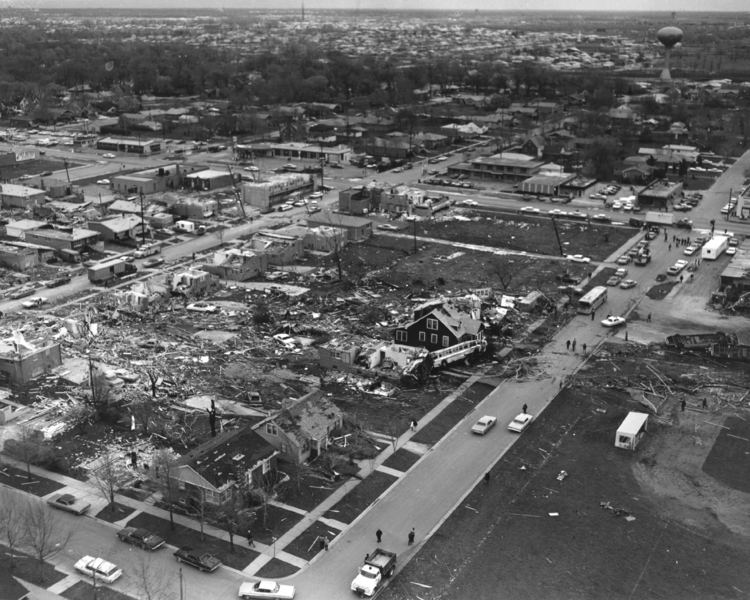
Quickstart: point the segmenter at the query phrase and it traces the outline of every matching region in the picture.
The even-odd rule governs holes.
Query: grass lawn
[[[433,420],[412,437],[412,441],[433,446],[436,443],[461,420],[484,398],[491,392],[493,386],[483,383],[475,383],[441,411]]]
[[[98,600],[133,600],[133,598],[122,593],[104,586],[97,586],[96,592],[91,584],[81,581],[75,584],[66,590],[60,595],[70,600],[91,600],[95,598]]]
[[[280,469],[289,475],[290,479],[281,486],[278,493],[278,501],[308,511],[317,506],[344,483],[347,479],[342,477],[339,481],[332,481],[313,471],[303,468],[299,474],[295,465],[285,463],[280,465]]]
[[[346,523],[350,523],[366,509],[378,497],[398,479],[381,471],[375,471],[355,487],[341,500],[324,514],[325,517],[337,520]]]
[[[19,589],[19,584],[13,580],[12,576],[42,587],[47,587],[65,578],[65,574],[56,570],[52,565],[45,563],[40,567],[39,562],[35,559],[16,550],[13,562],[13,570],[11,570],[11,563],[7,546],[0,545],[0,599],[21,597],[21,594],[16,593]]]
[[[302,519],[302,515],[273,505],[268,505],[264,521],[264,507],[259,507],[256,511],[256,518],[251,527],[253,533],[254,539],[266,544],[270,544],[273,538],[278,538],[292,528],[296,523]]]
[[[307,529],[283,549],[289,553],[309,561],[320,552],[324,551],[320,543],[320,539],[327,537],[330,545],[333,540],[340,532],[334,528],[319,521],[316,521]]]
[[[255,575],[260,578],[277,579],[292,575],[298,571],[297,567],[276,558],[274,558],[264,565]]]
[[[174,529],[170,528],[170,521],[147,513],[141,513],[128,522],[128,526],[142,527],[162,537],[170,544],[178,547],[183,546],[188,546],[201,549],[216,556],[226,565],[239,570],[244,569],[259,553],[234,543],[234,551],[230,551],[230,543],[206,534],[202,541],[199,531],[175,523]],[[235,535],[235,542],[245,542],[245,536]]]
[[[113,523],[122,519],[135,512],[135,509],[115,502],[113,508],[108,505],[98,513],[96,514],[96,518],[104,520],[108,522]]]
[[[7,485],[14,488],[28,492],[41,497],[63,488],[64,485],[52,480],[32,474],[30,480],[26,471],[4,463],[0,469],[0,483]]]
[[[414,453],[403,448],[398,450],[382,463],[384,466],[404,472],[406,471],[414,464],[418,461],[421,455]]]

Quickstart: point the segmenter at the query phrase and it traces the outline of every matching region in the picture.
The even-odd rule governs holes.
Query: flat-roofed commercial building
[[[477,157],[470,162],[459,163],[448,167],[448,175],[465,175],[472,178],[508,182],[520,182],[531,177],[539,172],[544,162],[524,154],[510,153],[502,153],[497,155]]]

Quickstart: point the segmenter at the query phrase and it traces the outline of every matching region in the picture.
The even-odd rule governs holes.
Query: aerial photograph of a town
[[[0,0],[0,600],[350,600],[716,600],[750,598],[750,8],[744,1],[631,0],[611,9],[592,0],[530,0],[516,6],[419,0],[228,2]]]

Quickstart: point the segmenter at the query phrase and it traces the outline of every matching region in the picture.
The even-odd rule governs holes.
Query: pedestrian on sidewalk
[[[247,538],[248,546],[251,547],[255,547],[254,544],[254,540],[252,532],[249,528],[247,534]]]
[[[410,427],[411,431],[416,431],[418,423],[416,419],[412,419],[410,423]]]
[[[523,414],[527,414],[527,404],[524,403],[522,407],[522,410]]]
[[[587,348],[587,344],[585,343],[583,343],[582,346],[583,353],[585,356]]]
[[[323,539],[324,550],[328,551],[329,549],[329,539],[326,535]]]
[[[412,528],[408,535],[408,545],[412,545],[414,541],[415,537],[415,530],[416,529]]]
[[[376,534],[376,539],[377,543],[381,543],[383,532],[379,529],[377,529]]]
[[[575,352],[576,348],[576,341],[575,337],[572,341],[572,351]]]
[[[566,343],[566,349],[569,350],[570,348],[571,343],[570,340],[567,340]]]

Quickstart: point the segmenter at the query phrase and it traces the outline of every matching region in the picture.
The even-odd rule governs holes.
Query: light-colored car
[[[103,157],[109,159],[116,158],[116,155],[111,153],[106,153],[102,155]]]
[[[381,224],[377,225],[377,229],[389,231],[399,231],[399,227],[395,225],[387,223],[383,223],[385,224]]]
[[[623,325],[626,323],[626,318],[619,316],[609,316],[600,322],[604,327],[615,327]]]
[[[613,286],[618,286],[621,281],[620,277],[616,275],[613,275],[607,279],[605,283],[608,286],[615,287]]]
[[[48,299],[43,297],[37,296],[33,296],[26,301],[22,302],[22,306],[27,309],[31,309],[39,307],[48,302]]]
[[[105,179],[100,179],[96,181],[96,184],[101,185],[106,185],[107,187],[111,183],[109,179],[103,178]]]
[[[467,198],[467,199],[462,200],[460,204],[463,206],[475,207],[479,205],[480,204],[476,201],[472,199]]]
[[[508,424],[508,429],[515,432],[520,433],[526,429],[532,421],[534,417],[530,414],[526,413],[520,413]]]
[[[628,273],[628,269],[626,268],[623,267],[619,268],[615,271],[614,275],[621,278],[625,278],[626,277]]]
[[[629,289],[634,287],[638,284],[635,280],[631,279],[624,279],[618,286],[622,289]]]
[[[618,210],[622,208],[622,203],[619,201],[614,201],[611,206],[612,209],[614,210]]]
[[[215,305],[202,302],[196,302],[187,305],[186,310],[194,312],[215,313],[219,311],[219,307]]]
[[[631,257],[627,255],[623,255],[619,257],[618,258],[616,262],[616,263],[620,265],[626,265],[630,263],[631,261]]]
[[[725,250],[725,254],[729,256],[734,256],[737,252],[737,247],[731,246],[730,246]]]
[[[101,558],[97,558],[90,556],[85,556],[75,563],[74,568],[78,571],[86,575],[93,580],[106,583],[112,583],[118,579],[122,574],[122,570],[112,563]]]
[[[685,269],[688,264],[688,262],[684,260],[680,259],[680,260],[676,261],[673,265],[668,268],[667,273],[669,275],[677,275]]]
[[[295,594],[295,588],[293,585],[283,584],[270,580],[262,580],[255,582],[246,582],[242,583],[239,589],[239,598],[244,600],[259,599],[290,600],[294,598]]]
[[[691,246],[687,246],[683,251],[683,254],[687,256],[691,256],[699,249],[695,246],[689,245]]]
[[[74,495],[65,493],[67,494],[58,494],[49,498],[46,503],[52,507],[77,515],[82,515],[88,511],[91,505],[75,497]]]
[[[528,207],[523,207],[518,211],[521,213],[533,214],[537,214],[541,212],[539,208],[527,206]]]
[[[478,420],[471,428],[472,433],[483,435],[487,433],[496,424],[497,418],[489,415],[485,415]]]
[[[590,257],[586,257],[586,256],[579,254],[575,254],[573,255],[567,255],[566,258],[574,262],[583,263],[590,263],[591,261]]]

